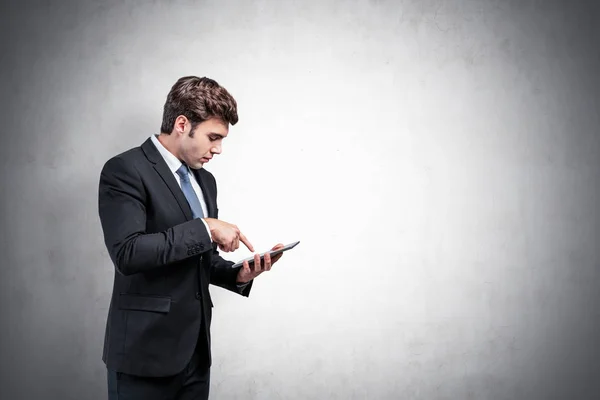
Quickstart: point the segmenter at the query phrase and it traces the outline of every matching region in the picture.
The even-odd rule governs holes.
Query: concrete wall
[[[302,241],[272,272],[259,277],[249,300],[214,287],[212,399],[590,399],[600,397],[599,301],[600,103],[599,9],[590,2],[512,1],[211,1],[111,1],[23,2],[1,5],[2,181],[0,309],[2,313],[0,398],[5,399],[106,399],[106,377],[100,354],[114,270],[104,247],[97,212],[97,187],[100,168],[110,156],[140,144],[159,129],[165,95],[178,77],[189,74],[213,77],[237,98],[241,123],[232,128],[221,155],[206,166],[218,180],[221,218],[237,224],[260,251],[280,242]],[[226,257],[234,261],[249,255],[241,250]]]

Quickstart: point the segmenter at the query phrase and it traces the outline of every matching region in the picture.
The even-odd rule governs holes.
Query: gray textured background
[[[182,75],[212,76],[238,99],[241,120],[225,142],[224,152],[206,167],[218,177],[221,218],[238,224],[259,250],[280,242],[302,241],[270,274],[261,276],[248,300],[212,287],[215,300],[212,399],[600,399],[599,225],[600,179],[600,77],[598,7],[591,1],[260,1],[138,1],[4,2],[0,12],[1,54],[2,187],[0,308],[2,313],[0,398],[5,399],[104,399],[107,393],[101,351],[113,270],[102,240],[97,210],[97,186],[100,168],[110,156],[140,144],[160,127],[162,106],[170,86]],[[227,256],[234,261],[248,255],[241,250]]]

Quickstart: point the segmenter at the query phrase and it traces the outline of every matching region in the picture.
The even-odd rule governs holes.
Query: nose
[[[221,149],[222,151],[221,145],[216,145],[211,149],[211,153],[216,154],[221,154]]]

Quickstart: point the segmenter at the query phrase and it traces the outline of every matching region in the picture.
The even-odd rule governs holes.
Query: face
[[[193,137],[190,137],[191,128],[191,124],[188,120],[184,123],[183,130],[178,133],[177,137],[178,141],[179,157],[190,167],[194,169],[198,169],[202,168],[204,164],[210,161],[214,155],[221,153],[223,140],[228,134],[228,125],[218,118],[212,118],[197,125],[193,132]]]

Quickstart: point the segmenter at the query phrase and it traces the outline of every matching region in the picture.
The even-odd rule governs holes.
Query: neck
[[[175,146],[173,145],[171,135],[162,133],[157,136],[158,141],[172,154],[176,156],[179,160],[180,158],[175,150]]]

